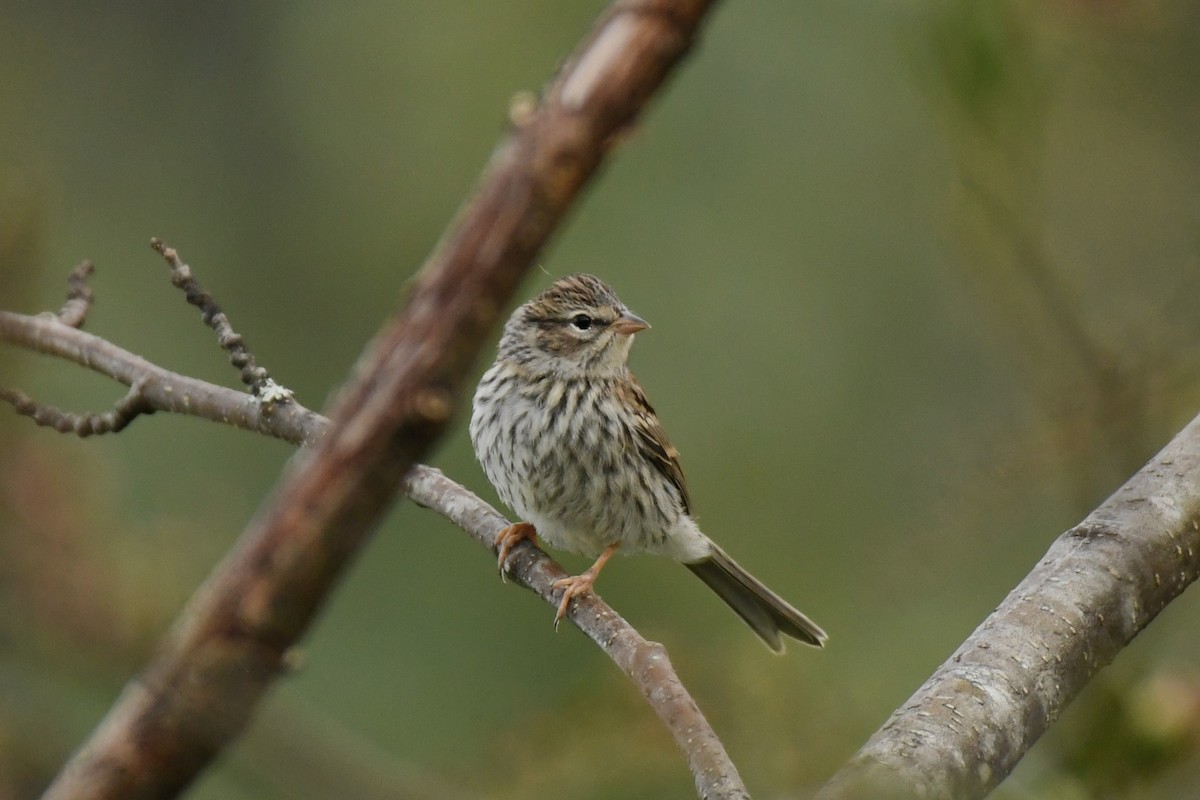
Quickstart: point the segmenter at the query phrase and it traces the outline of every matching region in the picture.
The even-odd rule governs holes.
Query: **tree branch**
[[[334,584],[398,491],[401,479],[432,446],[447,425],[467,371],[505,302],[601,161],[690,46],[711,3],[704,0],[617,2],[602,18],[547,91],[540,107],[513,118],[517,127],[493,155],[476,195],[453,223],[421,271],[400,314],[383,327],[332,404],[327,432],[298,455],[239,543],[192,598],[146,671],[128,685],[106,718],[46,792],[45,798],[168,798],[183,789],[244,726],[257,701],[285,666],[288,649],[302,636]],[[722,774],[696,774],[703,797],[746,796],[735,771],[725,760]],[[627,670],[649,675],[662,670],[667,661],[649,645],[637,648]],[[579,605],[579,612],[612,621],[616,616],[593,601]],[[113,369],[130,367],[115,358]]]
[[[1200,420],[1198,416],[1140,471],[1078,525],[1062,534],[1035,568],[934,674],[880,729],[818,795],[819,799],[913,797],[964,800],[983,797],[998,785],[1085,684],[1200,575]]]
[[[94,335],[74,327],[50,314],[30,316],[0,310],[0,339],[42,353],[80,364],[132,388],[138,384],[138,394],[148,410],[164,411],[191,415],[298,444],[313,443],[324,429],[325,419],[295,402],[273,406],[258,403],[252,396],[169,371]],[[25,398],[25,412],[19,405],[17,411],[34,417],[35,421],[63,430],[50,414],[51,407],[34,403],[22,393],[9,389],[0,398],[16,405],[16,399]],[[32,414],[35,408],[42,410],[46,422]],[[75,430],[72,422],[65,430]]]
[[[672,668],[663,645],[645,639],[594,593],[579,597],[569,608],[568,617],[619,666],[637,687],[666,726],[687,760],[702,798],[749,798],[741,779],[712,728]],[[405,479],[405,492],[414,502],[441,513],[494,553],[496,535],[510,523],[482,500],[432,467],[417,465]],[[569,575],[564,569],[537,547],[524,540],[508,557],[507,575],[557,609],[562,590],[552,589],[554,582]]]

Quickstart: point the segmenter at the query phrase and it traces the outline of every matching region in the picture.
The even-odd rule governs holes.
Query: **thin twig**
[[[130,387],[141,380],[140,393],[150,408],[195,416],[299,444],[314,442],[322,430],[323,419],[295,401],[268,411],[250,395],[169,371],[90,333],[68,326],[49,314],[31,316],[0,310],[0,339],[37,352],[58,357],[84,366]]]
[[[81,328],[85,322],[86,316],[93,302],[94,297],[91,289],[88,285],[88,280],[94,270],[94,264],[89,260],[85,260],[75,267],[68,275],[68,285],[69,289],[66,302],[57,313],[58,319],[66,325],[77,328]]]
[[[289,401],[292,396],[290,391],[283,390],[273,381],[265,368],[258,365],[255,358],[245,345],[243,337],[234,330],[226,315],[209,292],[204,289],[195,278],[190,267],[180,259],[176,250],[155,237],[151,238],[151,247],[163,257],[171,271],[173,285],[184,291],[187,301],[198,308],[206,325],[217,334],[220,346],[228,352],[230,363],[239,370],[239,377],[255,396],[269,399],[272,403]]]
[[[154,409],[147,403],[142,392],[146,381],[139,381],[132,386],[124,397],[115,403],[113,408],[105,412],[92,412],[81,414],[67,411],[48,404],[39,403],[21,391],[0,386],[0,399],[11,404],[18,414],[29,417],[38,425],[52,428],[63,433],[73,433],[82,438],[97,434],[115,433],[122,430],[139,415],[153,413]]]

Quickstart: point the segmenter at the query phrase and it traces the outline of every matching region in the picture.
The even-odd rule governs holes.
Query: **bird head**
[[[608,285],[594,276],[580,273],[563,278],[516,310],[506,324],[500,347],[500,357],[515,360],[520,366],[535,372],[550,372],[567,377],[609,377],[624,374],[634,334],[651,326],[627,308]]]

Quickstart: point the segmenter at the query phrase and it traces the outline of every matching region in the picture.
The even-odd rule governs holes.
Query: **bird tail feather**
[[[705,560],[684,564],[711,589],[776,653],[784,652],[784,644],[780,633],[815,647],[823,647],[828,637],[819,626],[756,579],[714,544],[712,552]]]

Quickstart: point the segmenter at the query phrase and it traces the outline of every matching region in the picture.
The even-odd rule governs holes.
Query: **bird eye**
[[[590,316],[581,313],[576,315],[570,320],[570,324],[578,330],[589,330],[593,324],[593,320]]]

